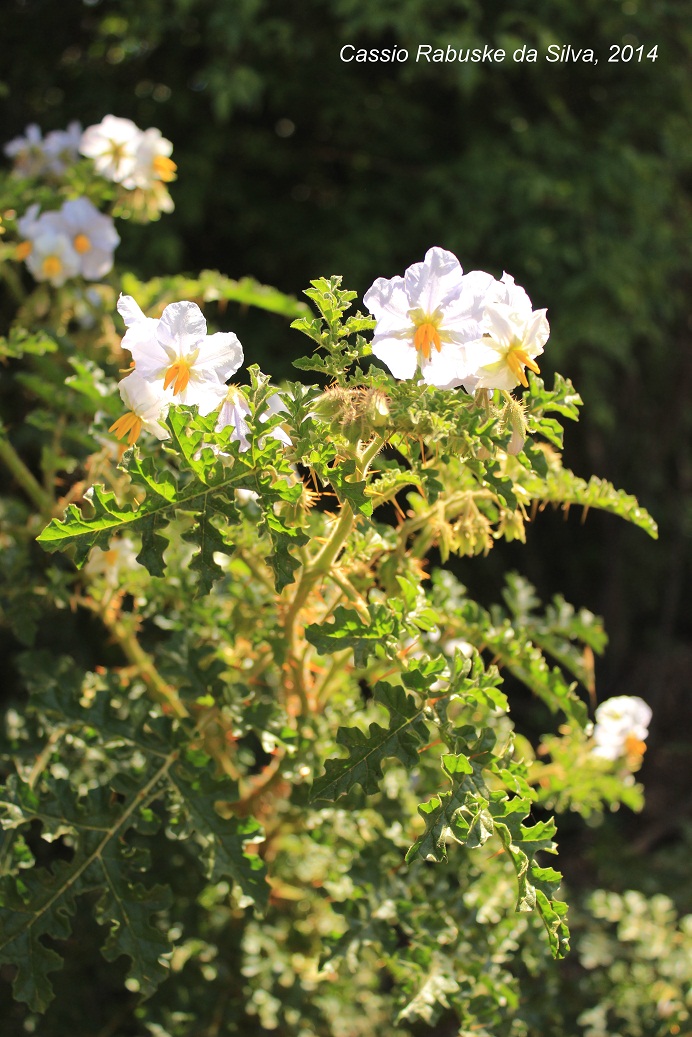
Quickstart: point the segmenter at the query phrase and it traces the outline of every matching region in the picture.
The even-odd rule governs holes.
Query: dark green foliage
[[[18,966],[14,996],[43,1012],[54,996],[48,974],[61,966],[61,956],[44,943],[44,936],[63,941],[69,937],[77,900],[100,890],[92,905],[96,921],[110,928],[102,952],[111,961],[124,954],[130,959],[129,976],[143,994],[150,995],[169,972],[164,956],[172,949],[164,929],[151,923],[172,904],[172,890],[159,885],[145,885],[139,880],[151,865],[145,839],[158,835],[161,820],[155,804],[166,803],[171,815],[173,833],[199,833],[204,871],[212,880],[224,877],[238,883],[245,896],[261,905],[267,902],[261,859],[245,854],[245,844],[261,835],[261,828],[252,818],[223,820],[214,809],[217,801],[236,797],[234,784],[213,779],[206,756],[186,752],[187,736],[169,721],[154,720],[140,702],[132,706],[126,721],[119,715],[123,705],[114,702],[118,682],[104,679],[88,707],[81,703],[82,676],[68,659],[57,660],[53,676],[47,676],[46,657],[24,656],[23,671],[32,693],[31,710],[47,725],[54,717],[94,745],[113,746],[119,769],[104,772],[105,782],[82,793],[77,783],[38,773],[39,783],[10,777],[1,802],[4,829],[9,832],[38,821],[43,840],[63,840],[70,849],[69,859],[56,860],[51,867],[18,872],[3,879],[0,960]]]

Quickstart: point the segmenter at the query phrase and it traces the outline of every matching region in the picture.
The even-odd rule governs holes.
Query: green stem
[[[285,616],[284,631],[287,647],[287,660],[292,674],[294,690],[300,699],[302,714],[307,713],[309,706],[303,678],[302,665],[297,652],[297,621],[300,612],[317,582],[330,571],[333,564],[343,547],[352,529],[354,521],[354,514],[349,504],[345,502],[339,519],[327,540],[315,558],[302,570],[294,596]]]
[[[364,451],[361,455],[360,460],[361,477],[365,476],[370,463],[379,452],[383,445],[384,441],[382,437],[377,435]]]
[[[367,625],[372,621],[367,607],[367,603],[360,593],[356,590],[346,576],[334,568],[329,574],[330,578],[338,586],[349,601],[353,604],[355,609],[363,622]]]
[[[97,614],[122,651],[129,663],[135,668],[157,700],[166,703],[174,715],[181,720],[191,717],[189,712],[173,687],[165,681],[156,668],[149,654],[143,649],[131,627],[114,613],[107,605],[103,605],[88,597],[79,597],[79,603]]]
[[[43,488],[22,460],[7,437],[5,429],[0,424],[0,459],[29,498],[33,502],[44,517],[51,518],[53,514],[54,502],[52,498]]]
[[[297,652],[297,623],[298,617],[311,592],[322,577],[331,575],[334,564],[345,544],[353,528],[355,516],[349,502],[344,502],[338,520],[318,554],[302,569],[293,598],[286,613],[284,623],[284,632],[287,645],[287,659],[293,678],[294,690],[300,699],[302,712],[307,712],[308,702],[303,677],[303,668]],[[359,478],[364,479],[370,464],[382,447],[384,440],[378,434],[357,458],[356,471]]]

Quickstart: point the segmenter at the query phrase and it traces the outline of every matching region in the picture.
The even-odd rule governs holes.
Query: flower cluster
[[[526,368],[539,373],[535,358],[542,353],[550,332],[545,309],[534,311],[527,293],[506,272],[500,281],[480,270],[464,274],[456,255],[435,246],[426,252],[425,261],[411,265],[402,277],[378,278],[364,296],[364,302],[377,321],[372,348],[373,354],[384,362],[396,378],[413,379],[418,371],[426,383],[444,389],[462,386],[470,393],[478,389],[499,389],[508,391],[519,384],[527,386]]]
[[[652,717],[652,710],[641,698],[632,696],[618,696],[605,701],[598,706],[595,714],[596,722],[593,733],[594,744],[593,755],[612,761],[625,757],[630,758],[641,758],[646,750],[645,740],[648,734],[648,726]]]
[[[176,164],[171,160],[172,145],[155,127],[142,132],[131,120],[108,115],[100,123],[83,130],[78,122],[71,123],[66,131],[54,130],[44,137],[36,124],[28,125],[24,134],[5,145],[4,153],[14,160],[13,174],[20,177],[58,179],[83,156],[91,160],[94,172],[118,185],[119,191],[113,207],[116,215],[153,219],[174,208],[166,186],[175,176]],[[113,252],[120,240],[110,216],[102,214],[88,197],[77,197],[65,202],[60,210],[39,213],[39,205],[33,204],[16,223],[24,240],[17,247],[16,258],[24,261],[35,279],[59,287],[72,277],[81,276],[88,280],[99,280],[113,267]]]
[[[17,248],[17,257],[26,261],[27,266],[37,281],[47,281],[57,288],[68,279],[79,275],[88,280],[98,280],[110,271],[113,265],[113,253],[120,240],[111,217],[100,213],[89,199],[82,197],[66,201],[58,211],[50,211],[39,214],[39,205],[32,205],[18,222],[18,228],[24,239]]]
[[[175,179],[176,165],[170,157],[173,146],[155,127],[144,131],[129,119],[108,115],[98,124],[92,125],[83,130],[79,122],[71,122],[66,130],[51,131],[44,138],[39,125],[31,124],[26,127],[24,135],[16,137],[4,146],[4,154],[14,160],[13,174],[22,177],[60,176],[82,156],[92,159],[97,174],[130,190],[150,190],[158,183],[166,183]]]
[[[128,410],[109,429],[119,438],[127,437],[128,444],[133,445],[143,428],[162,440],[169,437],[163,422],[166,410],[171,403],[197,406],[201,415],[208,415],[223,403],[228,393],[226,382],[242,364],[244,352],[234,332],[207,335],[206,321],[199,307],[193,302],[185,301],[169,304],[159,319],[147,317],[131,296],[120,296],[118,309],[127,327],[122,346],[131,353],[135,368],[119,384],[120,395]]]
[[[93,160],[96,171],[104,177],[129,189],[148,189],[157,181],[169,182],[175,178],[176,165],[171,159],[172,143],[163,137],[159,129],[153,128],[143,131],[128,119],[107,115],[101,123],[87,127],[81,139],[80,153]]]
[[[464,274],[456,256],[436,246],[428,251],[423,262],[410,266],[403,277],[379,278],[364,296],[364,302],[377,321],[371,350],[397,378],[410,379],[420,374],[426,383],[446,389],[462,386],[469,392],[481,389],[511,390],[517,384],[527,385],[526,368],[539,373],[535,359],[541,352],[550,332],[545,310],[534,311],[527,293],[506,272],[500,280],[479,270]],[[128,328],[122,344],[132,354],[134,370],[120,383],[120,393],[129,411],[113,424],[110,431],[134,444],[143,428],[164,440],[168,434],[161,421],[170,402],[197,406],[202,416],[220,408],[216,432],[231,426],[242,451],[249,448],[247,417],[251,410],[241,391],[225,382],[241,365],[244,353],[233,333],[206,336],[206,321],[195,303],[181,302],[168,305],[159,321],[145,316],[133,298],[121,296],[117,307]],[[133,174],[134,149],[132,133],[137,128],[128,121],[107,117],[90,137],[89,151],[103,173],[125,184]],[[283,406],[277,393],[260,419],[264,422]],[[521,448],[525,429],[513,425],[512,453]],[[286,434],[278,427],[271,435],[290,443]]]
[[[165,185],[175,179],[177,166],[170,157],[173,147],[171,142],[162,136],[160,130],[153,128],[143,131],[128,119],[107,115],[100,123],[88,127],[81,138],[80,153],[93,161],[96,172],[105,178],[136,194],[141,207],[166,212],[172,211],[173,203]]]
[[[70,123],[66,130],[57,130],[49,132],[44,138],[38,125],[32,124],[26,127],[24,136],[16,137],[4,146],[4,154],[14,160],[13,172],[16,176],[28,178],[51,177],[59,177],[78,160],[82,136],[82,128],[79,122],[74,121]]]
[[[241,451],[249,450],[249,427],[246,419],[251,412],[249,403],[240,388],[225,383],[239,368],[244,358],[242,346],[233,332],[207,335],[206,320],[196,303],[183,301],[167,305],[160,319],[147,317],[132,297],[121,295],[117,306],[127,329],[121,345],[132,354],[133,368],[120,382],[119,392],[128,410],[108,429],[120,439],[127,437],[128,445],[134,445],[143,429],[162,440],[170,437],[163,421],[170,404],[196,406],[200,414],[206,416],[219,408],[216,433],[232,428],[230,439],[238,443]],[[276,392],[269,399],[259,421],[265,422],[285,409],[281,394]],[[290,447],[291,441],[287,433],[278,426],[271,429],[270,436]],[[212,443],[211,448],[220,458],[227,455]]]

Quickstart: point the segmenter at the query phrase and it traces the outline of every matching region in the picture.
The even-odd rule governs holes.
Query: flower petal
[[[197,348],[205,337],[207,332],[207,326],[206,321],[198,305],[188,301],[184,301],[170,304],[166,307],[158,324],[157,337],[160,343],[173,349],[178,356],[183,356]]]
[[[413,326],[408,314],[411,307],[405,288],[404,278],[398,276],[391,279],[378,278],[364,295],[363,300],[365,305],[378,322],[375,331],[375,338],[382,337],[392,334],[402,335],[410,333],[412,338],[413,332]]]
[[[213,371],[220,381],[224,382],[236,372],[243,362],[244,356],[242,347],[236,335],[232,332],[226,333],[218,332],[206,337],[199,348],[199,353],[195,365],[195,369],[201,368]]]
[[[197,406],[201,416],[206,416],[217,408],[225,398],[227,391],[227,386],[217,380],[199,380],[191,379],[184,390],[175,397],[175,403],[190,406]]]
[[[452,328],[462,331],[468,322],[480,322],[488,302],[493,296],[495,287],[498,283],[491,275],[482,271],[471,271],[461,277],[461,289],[458,295],[447,302],[444,315],[444,329]]]
[[[129,327],[136,322],[150,320],[152,318],[147,318],[137,303],[132,296],[126,296],[121,293],[118,300],[117,309],[124,321],[126,326]]]
[[[380,341],[374,342],[372,349],[373,355],[384,362],[394,376],[399,379],[410,379],[414,377],[418,364],[418,353],[413,345],[395,338],[386,338]]]
[[[438,247],[432,247],[426,254],[424,262],[414,264],[407,269],[405,276],[405,287],[409,302],[409,309],[420,309],[426,314],[432,314],[437,308],[443,308],[459,295],[461,288],[463,271],[457,257],[452,253]]]
[[[451,344],[446,344],[441,351],[432,350],[429,360],[422,362],[421,373],[424,381],[429,384],[441,389],[449,389],[459,386],[471,373],[468,367],[465,348]]]

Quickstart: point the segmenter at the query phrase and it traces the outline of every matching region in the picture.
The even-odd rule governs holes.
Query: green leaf
[[[371,619],[370,625],[366,625],[352,610],[340,606],[335,609],[333,622],[328,624],[314,624],[306,628],[305,633],[306,638],[317,650],[319,654],[331,654],[347,648],[353,648],[355,665],[360,668],[365,666],[370,655],[374,654],[378,645],[386,649],[396,645],[396,633],[398,626],[396,619],[385,606],[377,604],[369,604],[368,609]]]
[[[314,782],[311,798],[335,800],[359,783],[366,795],[377,792],[382,775],[382,764],[387,758],[396,757],[409,771],[418,764],[418,748],[426,743],[428,732],[425,708],[416,704],[416,700],[399,687],[395,687],[380,681],[374,688],[374,700],[386,707],[390,715],[390,724],[387,728],[372,722],[366,734],[358,728],[339,728],[336,741],[348,750],[348,758],[326,761],[324,775]]]
[[[199,510],[195,512],[195,526],[184,535],[184,539],[199,547],[190,564],[190,569],[198,574],[197,594],[207,594],[215,581],[223,577],[224,573],[214,558],[215,552],[228,553],[227,543],[212,519],[216,517],[226,518],[225,514],[216,510],[214,498],[206,496]]]
[[[206,754],[188,749],[190,735],[177,722],[152,716],[147,701],[128,703],[129,715],[123,718],[120,680],[107,675],[90,675],[88,707],[82,697],[85,678],[70,658],[54,660],[46,653],[27,653],[22,660],[22,671],[31,691],[31,707],[55,733],[56,721],[82,736],[89,745],[111,746],[120,759],[120,769],[105,783],[82,796],[66,780],[56,781],[44,774],[41,792],[12,777],[0,799],[0,821],[11,830],[39,821],[43,838],[51,841],[68,834],[74,857],[5,880],[0,887],[0,962],[14,963],[19,956],[38,970],[33,978],[21,968],[16,992],[36,1010],[44,1010],[53,993],[46,974],[60,964],[59,954],[46,949],[43,938],[67,939],[77,898],[97,891],[100,895],[93,908],[97,921],[111,928],[102,952],[110,961],[124,954],[130,959],[129,978],[144,995],[152,993],[169,971],[161,956],[172,951],[164,931],[151,924],[151,916],[167,908],[171,893],[162,886],[143,887],[140,880],[149,860],[140,844],[144,836],[156,834],[160,819],[148,807],[157,800],[167,805],[172,832],[201,845],[193,855],[212,879],[227,878],[237,883],[247,900],[266,905],[268,890],[260,857],[245,850],[248,843],[262,840],[260,825],[251,817],[223,819],[216,809],[217,802],[237,800],[237,785],[227,779],[215,780]],[[134,769],[126,769],[125,747],[134,751]],[[137,843],[129,837],[132,831],[138,832]]]
[[[527,827],[522,823],[531,811],[532,795],[525,779],[525,768],[512,760],[507,752],[501,761],[493,752],[495,735],[487,729],[476,743],[469,745],[467,753],[443,754],[441,761],[444,772],[452,784],[451,790],[441,793],[419,806],[419,812],[425,823],[425,831],[408,851],[406,858],[408,863],[418,857],[437,862],[446,862],[449,838],[471,848],[482,846],[494,833],[498,836],[513,865],[517,877],[518,891],[516,910],[521,911],[537,911],[547,931],[551,949],[555,957],[562,957],[568,950],[569,932],[565,921],[566,905],[554,898],[561,881],[561,874],[552,868],[541,867],[534,858],[540,851],[557,852],[553,840],[556,828],[552,819]],[[473,733],[472,727],[459,731],[459,737]],[[491,788],[483,775],[485,770],[492,776]],[[497,788],[498,777],[505,787]]]
[[[270,528],[273,550],[266,560],[274,572],[276,592],[280,592],[287,586],[294,582],[296,570],[301,567],[302,562],[293,555],[290,550],[293,547],[301,547],[309,542],[309,537],[299,529],[284,527],[282,529]]]
[[[267,906],[269,892],[264,864],[259,856],[245,852],[246,843],[263,841],[262,828],[254,818],[222,818],[215,807],[217,802],[236,798],[235,788],[228,781],[217,781],[208,771],[196,770],[179,764],[170,770],[169,778],[182,803],[194,830],[203,841],[203,858],[207,875],[213,882],[225,878],[237,883],[244,895],[261,909]]]
[[[154,575],[161,576],[164,572],[163,552],[168,544],[162,531],[177,509],[206,517],[221,506],[226,490],[246,480],[246,469],[226,468],[220,481],[209,487],[195,477],[179,485],[170,472],[151,458],[140,459],[134,450],[125,455],[123,462],[134,482],[147,488],[147,496],[140,505],[119,504],[114,494],[99,486],[93,488],[89,500],[93,508],[93,515],[86,519],[75,505],[70,505],[63,520],[53,520],[36,539],[47,550],[52,552],[74,546],[76,565],[81,568],[94,545],[107,550],[110,539],[116,533],[126,530],[141,533],[143,547],[137,559]],[[207,578],[210,541],[217,542],[208,525],[202,532],[208,539],[203,561],[199,566]],[[210,503],[212,495],[219,497]]]
[[[339,499],[343,503],[347,501],[351,506],[354,512],[360,512],[367,516],[372,515],[373,503],[366,494],[367,486],[366,481],[354,479],[356,468],[356,462],[351,458],[326,469],[328,478]]]
[[[563,878],[557,870],[539,866],[534,856],[541,850],[555,854],[556,848],[553,839],[556,830],[554,821],[540,822],[530,827],[523,826],[522,821],[531,807],[518,798],[512,801],[502,800],[497,796],[492,805],[495,828],[505,849],[511,858],[518,880],[517,911],[537,911],[547,931],[550,947],[554,957],[563,958],[569,950],[569,930],[566,923],[567,904],[554,898]]]
[[[572,505],[581,506],[586,513],[592,507],[612,513],[632,523],[642,529],[656,540],[658,536],[658,528],[654,519],[639,503],[636,497],[616,488],[609,481],[593,476],[587,482],[559,464],[549,460],[547,473],[543,478],[537,473],[522,479],[523,486],[531,496],[538,500],[556,502],[564,507]]]
[[[68,939],[71,928],[69,918],[74,914],[77,898],[100,887],[103,893],[96,907],[97,921],[112,925],[104,950],[110,960],[125,953],[130,959],[129,975],[142,991],[151,993],[167,974],[167,967],[162,964],[159,957],[172,948],[162,932],[149,923],[150,914],[167,906],[169,894],[159,886],[146,890],[132,879],[132,867],[139,875],[140,861],[129,852],[124,836],[137,821],[137,813],[158,791],[159,784],[174,759],[169,756],[123,803],[113,804],[108,788],[95,788],[84,797],[76,797],[66,781],[53,783],[54,799],[43,802],[21,781],[11,783],[1,804],[11,824],[40,820],[48,834],[70,830],[74,851],[71,861],[56,861],[51,869],[36,868],[16,879],[8,878],[0,886],[0,962],[18,965],[14,995],[37,1011],[44,1011],[54,994],[47,974],[61,964],[59,955],[45,946],[42,938]]]
[[[56,339],[43,330],[39,329],[31,331],[22,327],[15,326],[10,329],[9,337],[0,336],[0,357],[17,359],[25,355],[35,355],[42,356],[48,353],[54,353],[58,347]]]
[[[444,754],[441,759],[443,770],[452,783],[453,790],[441,793],[418,807],[419,813],[426,823],[425,831],[410,848],[406,856],[407,863],[418,857],[439,862],[447,861],[447,840],[452,838],[461,845],[480,846],[493,834],[494,827],[489,808],[489,791],[483,777],[483,769],[489,762],[488,752],[479,753],[477,746],[473,751],[473,761],[463,754]]]
[[[94,913],[97,923],[110,926],[109,936],[101,950],[106,960],[113,961],[123,954],[130,959],[129,978],[135,981],[140,993],[146,997],[152,994],[169,973],[169,966],[161,958],[172,949],[170,943],[163,931],[150,923],[151,916],[167,909],[172,901],[170,889],[159,885],[148,888],[139,883],[128,882],[125,877],[120,856],[124,851],[111,841],[103,852],[100,862],[105,881],[105,888],[96,905]]]
[[[525,394],[523,398],[529,418],[534,416],[539,418],[548,412],[556,412],[572,420],[579,420],[579,408],[584,404],[581,398],[575,390],[571,381],[556,373],[552,390],[547,390],[543,380],[532,372],[528,372],[529,382],[529,392]],[[533,431],[533,421],[531,425]]]
[[[559,667],[550,667],[541,650],[531,639],[533,627],[508,619],[501,609],[495,608],[489,613],[474,602],[468,601],[459,609],[457,616],[462,623],[461,635],[474,644],[485,644],[498,661],[542,699],[553,712],[560,711],[582,728],[587,720],[587,707],[576,692],[576,683],[568,684]]]

